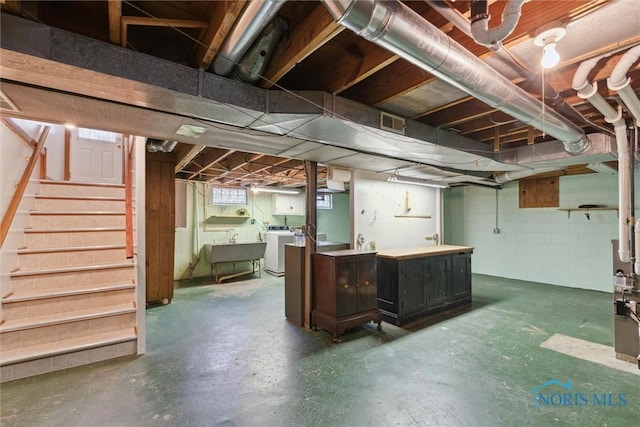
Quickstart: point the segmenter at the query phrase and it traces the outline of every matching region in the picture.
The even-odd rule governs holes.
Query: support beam
[[[317,203],[316,199],[317,189],[317,162],[309,161],[304,161],[304,167],[307,179],[306,206],[306,223],[305,258],[304,287],[305,291],[304,312],[304,324],[308,329],[311,324],[312,297],[313,291],[312,282],[313,272],[312,267],[314,254],[316,253],[317,226]]]
[[[311,14],[302,22],[290,30],[287,38],[281,43],[281,47],[275,53],[265,73],[265,78],[261,87],[269,88],[300,62],[325,44],[346,28],[335,22],[328,12],[323,4],[318,4]]]
[[[193,64],[198,68],[207,69],[211,64],[214,58],[245,6],[246,2],[245,0],[239,1],[220,1],[212,2],[213,9],[209,19],[209,23],[202,40],[202,45],[198,47]]]
[[[120,45],[121,41],[121,28],[122,8],[122,4],[121,0],[109,0],[108,3],[109,27],[109,31],[110,41],[113,44]]]

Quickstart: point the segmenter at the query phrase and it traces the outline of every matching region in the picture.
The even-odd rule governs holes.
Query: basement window
[[[317,201],[317,209],[332,209],[332,195],[330,194],[325,194],[321,195],[317,195],[316,197]]]
[[[118,142],[122,142],[122,135],[118,133],[111,132],[93,129],[83,128],[78,128],[78,137],[85,139],[101,141],[117,143]]]
[[[216,187],[212,187],[212,193],[211,204],[220,205],[247,205],[247,189],[245,188]]]

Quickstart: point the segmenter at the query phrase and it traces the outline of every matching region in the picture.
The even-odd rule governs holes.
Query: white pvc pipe
[[[625,104],[636,121],[636,126],[640,121],[640,100],[636,95],[633,89],[630,85],[630,78],[627,77],[627,72],[636,62],[640,57],[640,44],[626,52],[618,62],[607,81],[608,88],[616,91]]]
[[[587,60],[580,64],[573,78],[572,86],[577,92],[579,97],[587,100],[602,113],[607,122],[613,124],[616,137],[618,152],[619,222],[619,258],[621,262],[630,262],[630,240],[628,219],[630,202],[630,169],[632,160],[630,146],[626,133],[626,127],[621,110],[616,112],[602,96],[598,93],[597,84],[592,84],[587,81],[588,75],[599,60],[608,55],[604,55]]]
[[[630,168],[632,159],[629,141],[626,136],[626,126],[623,121],[614,126],[618,148],[618,176],[619,198],[619,258],[621,262],[630,262],[630,251],[629,226],[628,221],[630,201],[629,198],[630,190]]]

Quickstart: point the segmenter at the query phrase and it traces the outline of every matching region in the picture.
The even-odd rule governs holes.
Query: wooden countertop
[[[437,246],[430,246],[416,247],[391,249],[379,251],[377,254],[378,257],[400,260],[447,254],[463,252],[473,252],[474,247],[450,245],[439,245]]]
[[[351,249],[346,249],[342,250],[339,250],[323,252],[319,252],[316,254],[327,256],[337,257],[340,256],[349,256],[369,254],[376,254],[376,251],[363,250]]]

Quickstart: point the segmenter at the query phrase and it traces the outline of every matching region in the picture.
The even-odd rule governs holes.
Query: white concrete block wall
[[[589,220],[582,211],[572,211],[569,219],[567,212],[554,208],[519,208],[518,182],[506,184],[502,190],[498,190],[498,226],[501,230],[501,234],[494,234],[496,215],[496,190],[470,186],[451,189],[445,192],[445,243],[475,246],[472,264],[472,272],[571,287],[607,291],[611,291],[612,261],[611,239],[617,239],[618,221],[617,211],[591,211]],[[617,175],[590,174],[560,177],[560,207],[576,207],[582,204],[618,206]]]

